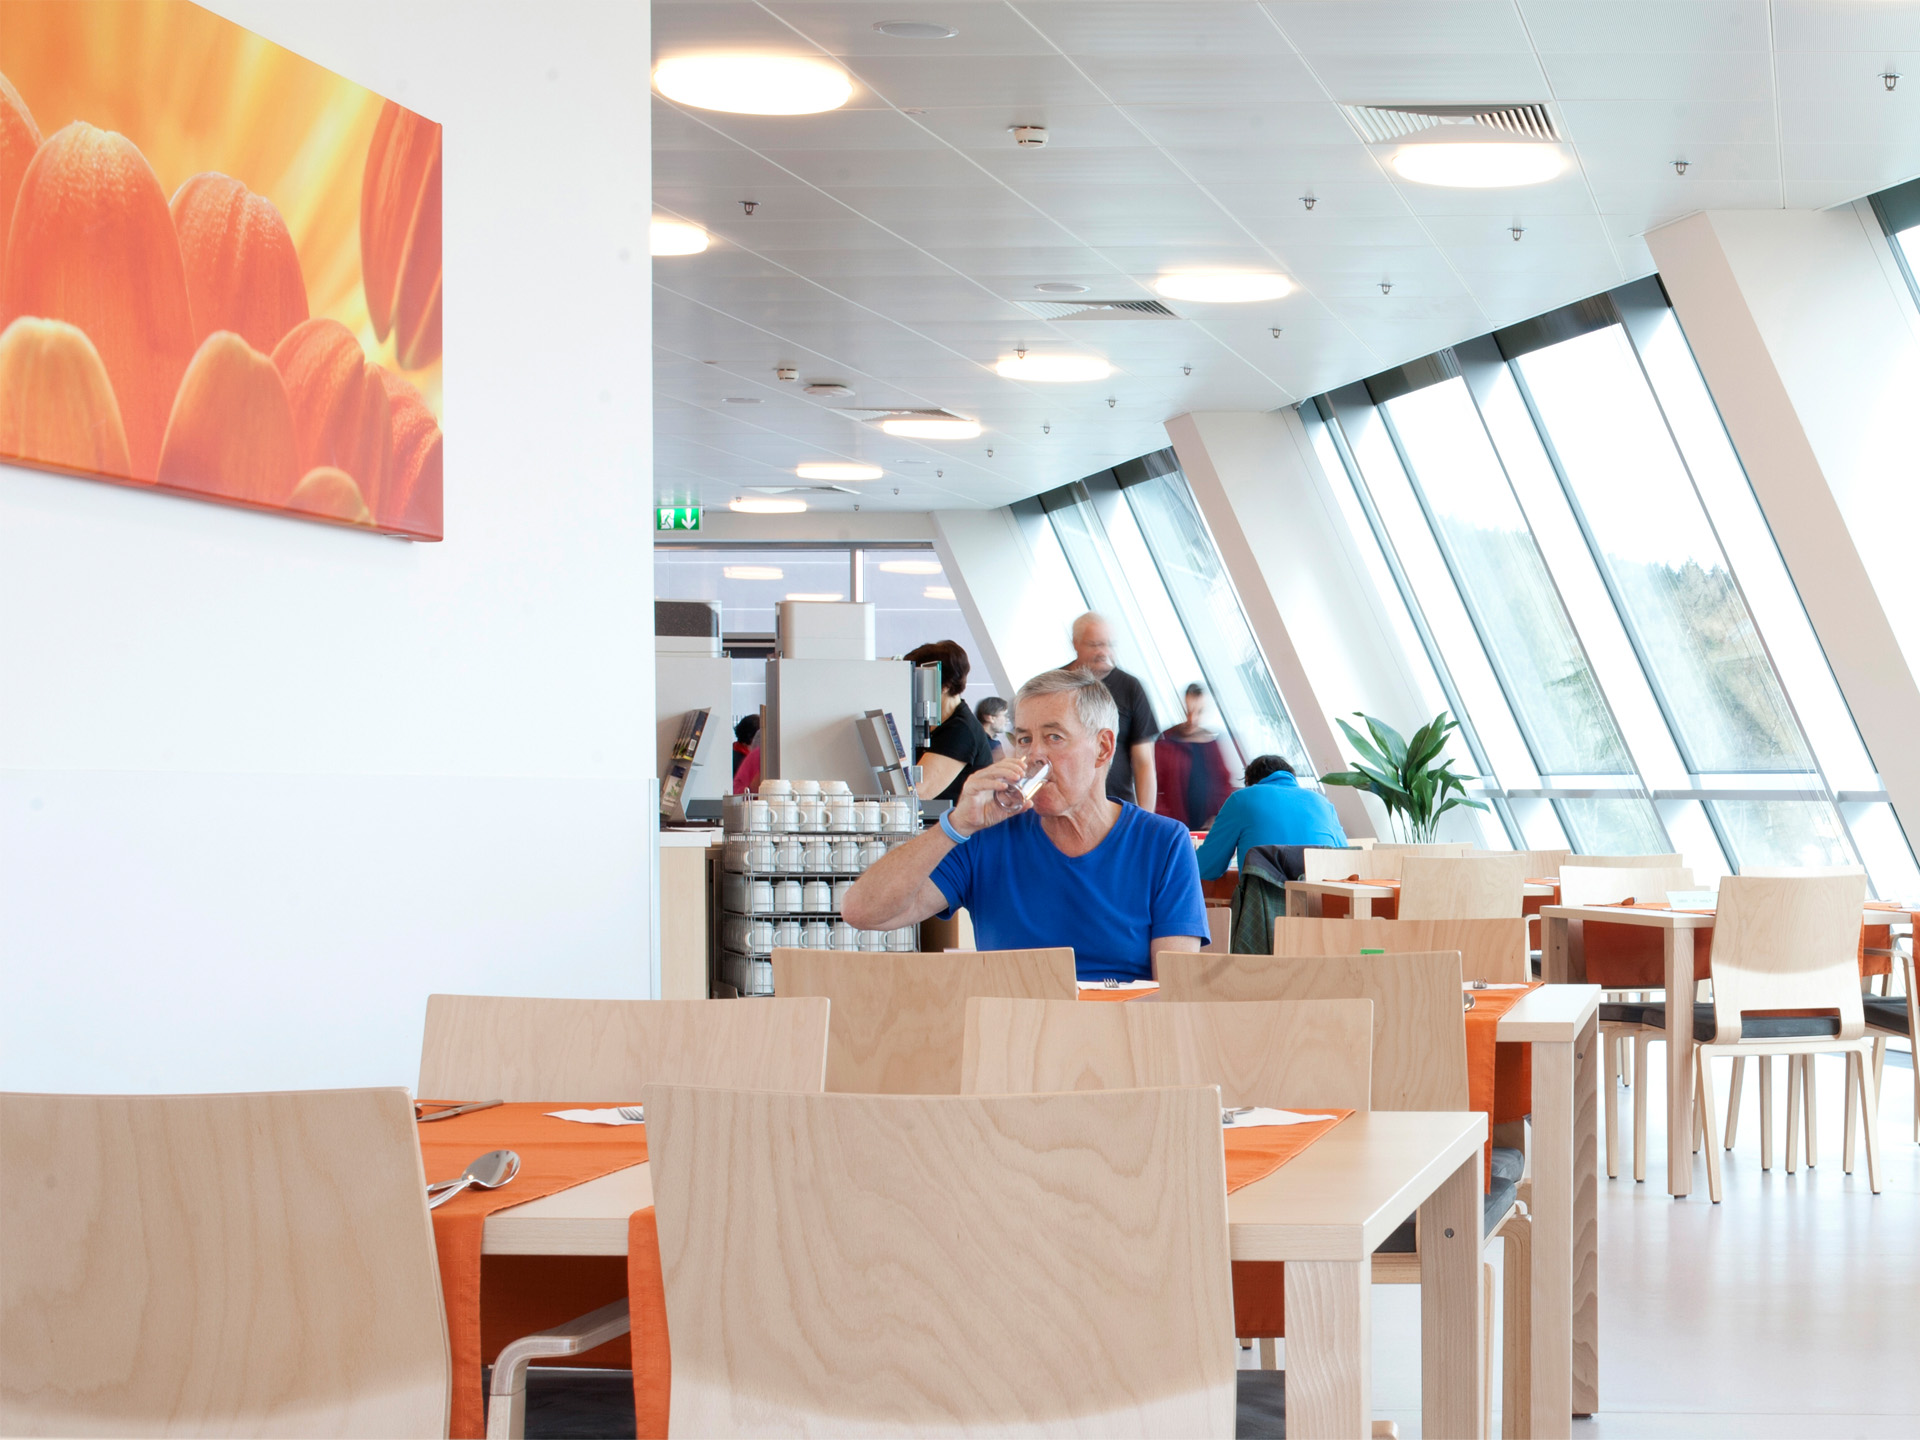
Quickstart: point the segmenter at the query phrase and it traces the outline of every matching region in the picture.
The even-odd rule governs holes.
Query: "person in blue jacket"
[[[1228,796],[1196,856],[1202,880],[1215,880],[1232,865],[1243,865],[1247,851],[1261,845],[1290,845],[1345,848],[1349,843],[1331,802],[1319,793],[1301,788],[1290,763],[1278,755],[1257,756],[1245,769],[1245,787]]]

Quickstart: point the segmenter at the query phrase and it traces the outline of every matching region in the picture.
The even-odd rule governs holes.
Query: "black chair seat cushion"
[[[1492,1187],[1485,1197],[1483,1208],[1483,1236],[1491,1233],[1514,1203],[1518,1184],[1524,1173],[1525,1158],[1522,1149],[1495,1146],[1492,1151]],[[1380,1254],[1416,1254],[1416,1226],[1414,1217],[1410,1217],[1375,1250]]]
[[[1910,1021],[1909,998],[1905,996],[1885,996],[1865,995],[1862,1002],[1868,1027],[1903,1036],[1910,1035]]]
[[[1742,1018],[1741,1039],[1748,1040],[1774,1040],[1833,1036],[1839,1034],[1840,1022],[1836,1016],[1781,1016],[1747,1015]],[[1666,1023],[1666,1008],[1664,1003],[1603,1005],[1598,1009],[1601,1021],[1638,1024],[1664,1030]],[[1713,1043],[1717,1032],[1713,1004],[1697,1003],[1694,1007],[1693,1039],[1701,1043]]]

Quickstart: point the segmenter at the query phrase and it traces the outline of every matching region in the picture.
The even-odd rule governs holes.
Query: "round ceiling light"
[[[723,567],[723,577],[732,580],[752,580],[757,581],[780,580],[784,578],[784,571],[780,567],[743,565]]]
[[[1112,366],[1100,357],[1080,355],[1036,355],[1029,354],[1001,358],[995,365],[996,373],[1003,378],[1052,383],[1081,382],[1105,379],[1112,373]]]
[[[923,591],[923,597],[934,600],[945,601],[953,601],[956,597],[952,586],[928,586]]]
[[[939,440],[962,440],[976,438],[982,433],[982,427],[975,421],[960,419],[908,418],[893,418],[882,421],[880,429],[885,433],[896,437]]]
[[[653,257],[686,255],[702,253],[709,247],[710,235],[697,225],[676,221],[655,219],[650,224],[650,252]]]
[[[758,514],[791,514],[804,512],[807,508],[806,502],[796,499],[741,497],[729,501],[729,509],[737,513]]]
[[[1454,188],[1508,188],[1542,183],[1560,175],[1567,167],[1567,157],[1561,145],[1539,142],[1474,140],[1404,144],[1395,151],[1390,163],[1398,176],[1417,183]]]
[[[820,113],[843,106],[852,96],[852,83],[845,71],[827,62],[799,56],[712,54],[680,56],[663,61],[653,72],[654,87],[666,98],[698,108],[742,114],[789,115]]]
[[[891,38],[902,39],[935,40],[952,38],[957,35],[957,30],[951,26],[935,22],[905,21],[883,21],[874,23],[872,29]]]
[[[795,473],[799,478],[817,481],[867,481],[881,478],[884,472],[881,467],[855,463],[806,463],[796,467]]]
[[[884,573],[923,576],[938,575],[942,573],[942,565],[936,560],[886,560],[879,563],[878,568]]]
[[[1185,301],[1209,303],[1240,303],[1277,299],[1290,293],[1295,285],[1285,276],[1273,273],[1213,271],[1173,273],[1162,276],[1153,283],[1154,291],[1165,297]]]

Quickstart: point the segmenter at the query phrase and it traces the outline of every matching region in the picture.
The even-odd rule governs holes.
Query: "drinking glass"
[[[1007,811],[1017,811],[1027,808],[1038,791],[1051,778],[1051,761],[1029,757],[1023,761],[1024,773],[1020,780],[1003,782],[994,794],[995,803]]]

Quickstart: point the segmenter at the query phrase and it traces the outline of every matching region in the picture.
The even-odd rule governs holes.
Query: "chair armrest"
[[[490,1391],[498,1397],[524,1389],[527,1363],[534,1359],[576,1355],[595,1348],[628,1332],[630,1325],[628,1301],[620,1300],[560,1325],[514,1341],[503,1348],[494,1362]]]

